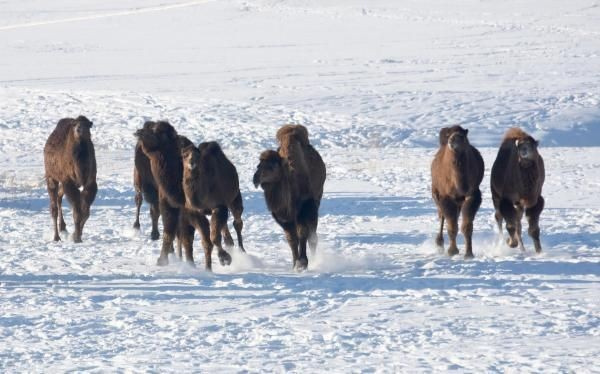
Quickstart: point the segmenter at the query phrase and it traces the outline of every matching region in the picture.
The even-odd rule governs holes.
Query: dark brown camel
[[[244,251],[241,231],[243,226],[243,222],[241,217],[243,210],[243,204],[239,186],[239,181],[236,168],[227,158],[217,142],[203,142],[197,148],[191,145],[182,150],[184,166],[183,181],[184,191],[186,198],[186,209],[198,214],[204,214],[211,211],[210,240],[217,247],[219,260],[223,266],[231,263],[231,256],[223,249],[221,244],[222,234],[228,233],[227,226],[228,210],[232,212],[239,248]],[[211,263],[211,253],[206,251],[205,256],[207,263]]]
[[[149,160],[151,172],[158,189],[159,210],[163,223],[163,239],[160,256],[157,261],[158,265],[168,265],[168,254],[174,252],[173,243],[176,236],[180,217],[180,210],[185,206],[185,198],[182,186],[183,168],[177,133],[173,127],[166,121],[150,122],[144,124],[143,128],[138,130],[135,135],[137,136],[143,152]],[[193,263],[193,254],[186,251],[187,260]]]
[[[198,213],[185,208],[185,195],[182,184],[183,176],[183,164],[180,147],[193,145],[188,139],[178,135],[174,128],[166,121],[145,123],[143,128],[138,130],[136,134],[141,143],[142,150],[150,161],[151,171],[158,189],[160,214],[163,222],[163,239],[160,256],[157,261],[158,266],[168,265],[168,254],[174,252],[173,242],[176,236],[185,249],[185,257],[189,263],[194,264],[193,251],[194,230],[200,231],[205,251],[212,252],[212,243],[210,239],[209,223],[205,216],[209,211]],[[208,270],[212,269],[212,264],[208,261],[205,266]],[[228,231],[223,233],[232,242],[231,236]],[[181,247],[179,247],[178,255],[181,256]]]
[[[260,156],[260,161],[253,179],[255,186],[260,185],[264,191],[265,198],[268,208],[276,222],[283,228],[292,252],[293,266],[296,270],[305,270],[308,265],[306,250],[307,240],[313,254],[316,249],[317,239],[318,212],[323,192],[323,188],[326,177],[326,167],[318,152],[309,143],[307,128],[301,125],[285,125],[278,130],[276,137],[280,145],[278,152],[271,150],[264,151]]]
[[[458,218],[462,211],[462,223],[461,230],[465,238],[465,245],[466,249],[465,258],[473,258],[472,243],[473,221],[482,201],[479,187],[484,175],[484,162],[478,150],[470,144],[467,137],[468,131],[459,126],[454,126],[447,128],[442,128],[439,135],[440,147],[434,158],[431,166],[432,184],[432,195],[437,207],[440,220],[440,226],[436,241],[437,246],[443,249],[443,232],[444,220],[448,221],[447,228],[450,244],[447,253],[451,256],[459,253],[456,242],[458,230]]]
[[[539,218],[544,206],[545,201],[541,194],[545,176],[544,162],[538,151],[538,141],[519,128],[513,128],[508,130],[504,137],[492,169],[491,180],[491,188],[493,201],[495,209],[495,216],[500,233],[502,233],[502,220],[506,220],[506,228],[509,234],[507,242],[510,247],[519,247],[524,250],[521,234],[521,221],[524,210],[529,224],[528,233],[533,239],[536,252],[541,252]]]
[[[136,217],[133,227],[138,230],[140,227],[139,219],[141,207],[144,200],[150,205],[150,213],[152,224],[151,239],[156,241],[159,237],[158,222],[160,215],[158,187],[151,170],[150,159],[144,154],[140,140],[138,140],[135,150],[134,165],[134,182],[136,209]],[[177,139],[179,144],[179,149],[184,149],[185,147],[194,144],[184,136],[178,135]],[[157,123],[149,121],[143,125],[146,130]],[[230,238],[232,246],[233,241]]]
[[[74,228],[73,240],[77,243],[81,242],[82,230],[90,215],[90,208],[95,198],[97,192],[95,151],[91,138],[90,130],[93,124],[85,116],[80,116],[75,119],[69,118],[61,119],[47,140],[44,149],[45,175],[50,202],[50,208],[53,224],[55,242],[60,240],[58,227],[64,231],[65,225],[62,212],[62,197],[65,193],[73,210]]]
[[[135,150],[134,163],[134,182],[136,209],[136,218],[133,227],[138,230],[140,227],[139,219],[141,206],[144,199],[150,206],[150,213],[152,224],[152,230],[150,236],[152,240],[158,240],[159,236],[158,224],[158,220],[160,216],[159,202],[158,187],[153,177],[149,159],[144,153],[142,149],[141,140],[138,140]],[[145,122],[144,128],[151,126],[154,122]]]

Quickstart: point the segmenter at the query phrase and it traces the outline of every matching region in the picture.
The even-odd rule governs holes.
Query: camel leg
[[[52,219],[53,226],[54,232],[54,241],[60,241],[60,238],[58,228],[58,182],[50,177],[47,177],[47,189],[50,201],[50,211]]]
[[[182,228],[180,233],[181,237],[180,238],[180,242],[183,246],[185,253],[186,262],[195,268],[195,263],[193,255],[193,251],[194,229],[192,226],[188,225],[187,227]],[[179,247],[179,255],[181,259],[181,247]]]
[[[212,256],[213,244],[210,238],[210,232],[209,223],[207,219],[203,214],[195,213],[189,213],[190,215],[191,223],[197,231],[199,231],[204,249],[205,259],[205,269],[208,271],[212,271]]]
[[[183,239],[186,233],[186,231],[190,225],[185,214],[184,209],[180,209],[179,215],[179,219],[176,233],[177,245],[175,251],[176,256],[181,260],[182,258],[182,249]]]
[[[230,255],[222,247],[222,236],[221,234],[223,227],[227,225],[228,211],[226,207],[222,206],[213,210],[211,217],[210,226],[210,237],[213,245],[217,247],[219,260],[222,266],[230,265],[232,260]]]
[[[439,230],[435,240],[436,245],[439,249],[443,250],[444,244],[443,231],[444,225],[444,221],[445,219],[443,214],[440,208],[438,206],[438,215],[440,223],[439,228]]]
[[[140,229],[140,223],[139,219],[141,207],[142,206],[143,198],[141,187],[141,183],[140,179],[139,174],[135,168],[134,170],[134,185],[135,195],[136,213],[136,217],[133,226],[134,229]]]
[[[58,205],[58,219],[59,229],[61,232],[65,231],[66,233],[66,222],[65,224],[62,208],[62,203],[64,192],[62,185],[62,184],[59,183],[58,196],[58,201],[57,199]]]
[[[298,245],[299,243],[297,234],[296,225],[294,222],[284,222],[279,220],[274,216],[273,216],[278,224],[283,228],[284,232],[292,253],[292,265],[294,269],[298,260]]]
[[[449,198],[446,198],[441,201],[442,209],[444,217],[447,222],[447,231],[450,242],[448,249],[448,255],[451,256],[458,254],[459,252],[456,241],[458,230],[458,222],[459,208],[456,202]]]
[[[506,229],[509,235],[506,242],[511,248],[515,248],[519,245],[519,241],[516,233],[517,229],[517,219],[518,215],[516,210],[513,204],[509,201],[505,199],[502,199],[499,204],[500,211],[502,216],[506,222]]]
[[[502,225],[503,219],[500,207],[501,198],[500,197],[495,191],[492,187],[492,198],[495,211],[495,218],[497,225],[499,234],[502,235]]]
[[[97,193],[97,183],[94,181],[84,187],[80,195],[81,201],[80,207],[81,207],[82,216],[80,222],[80,233],[82,233],[85,224],[90,216],[90,212],[91,206],[94,200]]]
[[[481,193],[478,188],[473,195],[467,197],[464,202],[462,208],[462,223],[461,230],[464,236],[465,240],[465,247],[466,249],[465,258],[473,258],[472,246],[472,242],[473,224],[475,216],[482,202]]]
[[[75,243],[79,243],[82,241],[81,238],[82,233],[81,229],[82,227],[81,223],[82,219],[81,202],[81,194],[79,190],[75,184],[70,181],[63,183],[63,188],[69,202],[71,206],[73,212],[74,224],[74,230],[73,239]]]
[[[317,226],[318,228],[318,219],[310,223],[309,228],[308,241],[308,245],[310,250],[311,256],[315,256],[318,243]]]
[[[530,208],[526,209],[525,213],[528,221],[528,232],[534,242],[534,246],[537,253],[540,253],[542,250],[540,241],[540,237],[539,218],[544,207],[545,201],[543,197],[539,195],[538,201],[536,205]]]
[[[307,241],[315,224],[318,219],[318,209],[313,199],[304,203],[299,212],[298,217],[297,232],[299,243],[299,247],[298,260],[296,264],[297,270],[303,270],[307,268],[308,264],[308,260],[306,251]]]
[[[311,256],[315,256],[318,243],[318,237],[317,233],[318,223],[318,210],[320,205],[320,201],[316,201],[315,204],[316,210],[316,214],[313,218],[309,223],[309,227],[308,244],[311,252]]]
[[[180,212],[180,218],[178,230],[178,236],[177,255],[181,260],[182,256],[182,245],[185,251],[185,256],[186,260],[190,265],[195,266],[193,254],[193,246],[194,234],[195,230],[193,226],[188,218],[188,214],[182,209]]]
[[[159,204],[157,203],[153,203],[150,207],[150,213],[152,224],[152,229],[151,234],[150,236],[151,240],[158,240],[160,236],[158,226],[158,222],[160,215],[160,211]],[[138,210],[138,216],[139,214],[139,208]]]
[[[518,243],[520,250],[524,252],[525,248],[522,239],[522,219],[524,211],[523,207],[519,205],[519,206],[516,207],[516,235]]]
[[[157,266],[164,266],[168,264],[168,254],[174,252],[173,243],[177,232],[180,209],[178,208],[171,207],[165,199],[161,198],[159,203],[163,224],[163,238],[161,252],[157,261]]]
[[[241,217],[243,212],[243,201],[239,192],[230,209],[234,219],[233,224],[236,234],[238,241],[238,245],[241,251],[245,252],[242,235],[243,222]]]
[[[231,234],[227,225],[224,225],[221,231],[221,233],[225,247],[230,248],[232,248],[234,246],[234,242]]]

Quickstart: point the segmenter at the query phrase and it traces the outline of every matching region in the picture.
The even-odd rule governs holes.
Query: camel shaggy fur
[[[174,128],[166,121],[145,123],[143,128],[138,130],[136,134],[140,142],[143,153],[148,157],[153,178],[158,188],[159,208],[163,223],[163,238],[160,256],[156,262],[160,266],[168,264],[168,254],[174,252],[173,241],[177,237],[185,249],[185,257],[189,263],[194,264],[193,249],[194,230],[200,231],[205,252],[212,252],[212,243],[210,239],[209,223],[204,214],[212,213],[209,211],[195,212],[185,208],[185,194],[183,188],[183,160],[181,155],[182,147],[193,145],[187,138],[178,135]],[[208,270],[212,269],[212,264],[208,261],[205,266]],[[181,246],[178,246],[178,253],[181,258]],[[231,236],[227,230],[227,235],[232,243]]]
[[[217,247],[219,260],[223,266],[231,263],[231,256],[221,247],[222,233],[228,233],[227,226],[228,210],[232,213],[234,220],[233,224],[235,228],[240,249],[244,251],[241,231],[243,226],[243,222],[241,217],[243,210],[243,204],[239,186],[239,181],[236,168],[227,158],[217,142],[203,142],[198,147],[188,146],[182,152],[184,166],[183,183],[186,200],[186,209],[197,214],[204,214],[211,211],[210,236],[212,244]],[[211,263],[211,252],[206,250],[205,255],[207,263]]]
[[[458,217],[462,212],[462,223],[461,230],[465,238],[465,245],[466,249],[465,258],[473,258],[472,243],[473,221],[482,201],[479,187],[484,175],[484,162],[478,150],[470,144],[467,137],[468,131],[459,126],[441,128],[439,137],[440,147],[434,158],[431,166],[432,184],[432,197],[436,204],[440,221],[439,231],[435,241],[439,248],[443,248],[443,231],[444,221],[447,220],[447,229],[450,242],[448,254],[452,256],[459,253],[456,242],[458,227]]]
[[[150,213],[152,224],[152,230],[150,236],[152,240],[158,240],[159,236],[158,224],[158,220],[160,216],[159,204],[158,187],[153,177],[149,159],[144,153],[142,149],[142,145],[139,139],[135,147],[134,163],[134,181],[136,212],[136,218],[133,227],[138,230],[140,227],[139,219],[141,206],[144,199],[150,206]],[[145,122],[144,127],[152,126],[152,122]]]
[[[90,208],[97,193],[95,152],[90,130],[93,124],[85,116],[80,116],[75,119],[69,118],[61,119],[54,130],[48,138],[44,148],[45,175],[50,202],[50,208],[54,231],[54,241],[60,241],[59,226],[62,231],[65,227],[62,211],[62,197],[65,193],[73,210],[74,228],[73,241],[81,242],[83,228],[90,215]]]
[[[318,152],[310,145],[307,130],[303,125],[285,125],[278,130],[276,137],[280,146],[278,151],[269,150],[265,151],[260,155],[259,164],[253,178],[256,187],[261,186],[264,191],[265,199],[269,210],[275,220],[283,229],[292,252],[293,267],[298,270],[307,269],[308,261],[306,252],[307,240],[313,254],[316,249],[317,239],[318,212],[323,192],[323,188],[326,177],[326,167]]]
[[[160,217],[158,186],[151,171],[150,159],[143,153],[141,140],[138,140],[135,150],[134,163],[134,183],[136,210],[136,215],[133,227],[140,230],[140,223],[139,219],[141,207],[144,200],[150,205],[150,213],[152,225],[151,239],[156,241],[159,237],[158,221]],[[183,136],[179,135],[177,137],[180,149],[193,144],[190,140]],[[149,121],[143,125],[146,130],[156,123]]]
[[[158,190],[159,211],[163,222],[163,238],[160,256],[157,261],[158,265],[168,265],[168,254],[174,252],[173,242],[177,234],[180,212],[185,204],[185,198],[181,182],[183,174],[183,168],[177,133],[173,127],[166,121],[150,122],[144,124],[143,128],[138,130],[135,134],[138,138],[141,149],[150,162],[150,168]],[[188,261],[194,262],[192,254],[186,252]]]
[[[529,225],[528,233],[533,239],[536,252],[541,252],[539,218],[544,206],[545,201],[541,194],[545,176],[544,162],[538,151],[538,141],[519,128],[513,128],[508,130],[504,137],[492,168],[491,181],[491,187],[496,219],[500,234],[502,230],[502,221],[506,220],[506,228],[509,234],[507,242],[513,248],[517,246],[524,250],[521,234],[521,221],[524,211]]]

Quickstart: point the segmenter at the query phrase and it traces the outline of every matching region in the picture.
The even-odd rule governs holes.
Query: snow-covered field
[[[0,1],[0,322],[0,372],[120,371],[125,372],[284,372],[442,372],[452,370],[472,372],[600,372],[600,8],[597,0],[549,1],[481,1],[307,0],[201,1],[186,0],[74,1]],[[218,140],[239,171],[244,204],[246,255],[235,251],[233,265],[224,269],[214,260],[214,274],[204,272],[201,255],[196,270],[176,261],[162,268],[155,265],[161,243],[149,240],[150,220],[147,206],[143,207],[142,232],[133,231],[134,207],[132,183],[134,132],[146,119],[167,119],[192,141]],[[328,174],[319,227],[320,247],[305,273],[292,272],[290,251],[281,231],[267,212],[262,193],[250,183],[261,150],[275,147],[274,131],[288,122],[305,124],[327,165]],[[440,255],[432,243],[438,221],[430,194],[429,164],[436,149],[438,128],[458,123],[470,129],[471,142],[481,150],[486,164],[483,203],[475,221],[474,261]],[[502,134],[510,126],[520,126],[538,137],[546,164],[545,209],[541,217],[543,254],[536,255],[525,232],[525,254],[498,243],[489,188],[489,172]],[[43,145],[59,118],[81,114],[90,118],[98,163],[99,192],[79,245],[68,240],[53,243],[43,171]],[[72,220],[67,207],[67,223],[72,233]]]

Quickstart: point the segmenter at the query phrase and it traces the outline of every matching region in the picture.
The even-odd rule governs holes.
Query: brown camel
[[[437,247],[443,248],[443,232],[444,220],[448,221],[447,228],[450,244],[447,253],[451,256],[459,253],[456,242],[458,227],[458,218],[462,211],[462,223],[461,230],[465,238],[466,253],[465,258],[473,258],[472,243],[473,221],[482,201],[479,187],[484,175],[484,162],[478,150],[470,144],[467,137],[468,131],[459,126],[441,128],[439,139],[440,147],[434,158],[431,166],[432,184],[432,196],[437,206],[440,223],[439,233],[436,238]]]
[[[97,192],[95,151],[91,138],[90,130],[93,124],[85,116],[80,116],[75,119],[69,118],[61,119],[54,130],[48,138],[44,148],[45,175],[50,202],[50,208],[53,224],[55,241],[60,241],[59,226],[62,231],[66,228],[62,212],[62,197],[65,193],[73,210],[74,224],[75,228],[73,238],[74,242],[79,243],[81,239],[83,228],[90,215],[90,208],[95,198]]]
[[[506,220],[506,228],[509,234],[507,242],[510,247],[520,246],[521,250],[524,250],[521,234],[521,221],[524,210],[529,224],[528,233],[533,239],[536,252],[541,252],[539,218],[544,206],[545,201],[541,194],[545,176],[544,162],[538,151],[538,141],[519,128],[510,128],[505,135],[492,168],[491,181],[492,196],[495,209],[495,216],[500,233],[502,233],[502,220]]]
[[[185,206],[185,198],[181,183],[183,174],[183,168],[177,133],[173,127],[166,121],[150,122],[144,124],[143,128],[138,130],[135,134],[138,138],[142,151],[149,160],[151,172],[158,189],[159,210],[163,223],[163,241],[160,255],[157,261],[158,265],[168,265],[168,254],[174,252],[173,243],[176,236],[180,217],[180,210]],[[193,254],[186,251],[187,260],[193,263]]]
[[[158,222],[160,215],[158,186],[151,171],[150,159],[143,153],[141,140],[138,140],[135,150],[134,165],[134,182],[136,209],[136,215],[133,227],[138,230],[140,227],[139,219],[141,207],[144,200],[150,205],[150,213],[152,225],[151,239],[156,241],[159,237]],[[185,147],[193,144],[190,140],[183,136],[179,135],[177,137],[180,149],[184,149]],[[157,123],[149,121],[143,125],[146,130]]]
[[[210,238],[212,243],[217,247],[219,259],[222,265],[227,265],[231,263],[231,256],[221,246],[222,232],[227,239],[228,232],[227,227],[228,209],[232,212],[234,219],[234,224],[240,249],[244,251],[241,231],[243,226],[242,218],[243,206],[237,171],[235,167],[227,158],[217,142],[203,142],[198,147],[188,146],[182,152],[184,165],[183,186],[186,198],[186,209],[198,214],[205,214],[211,211]],[[205,254],[207,264],[211,264],[211,254],[209,250]]]
[[[185,257],[190,264],[194,265],[193,250],[194,230],[200,231],[205,251],[212,252],[212,243],[210,239],[209,223],[205,216],[211,211],[195,212],[185,208],[185,194],[183,190],[183,164],[180,147],[193,145],[188,139],[178,135],[174,128],[166,121],[145,123],[143,128],[137,131],[136,135],[140,141],[142,150],[149,160],[153,177],[158,188],[160,214],[163,222],[163,240],[160,255],[156,263],[160,266],[168,265],[168,254],[174,252],[173,242],[176,236],[185,249]],[[223,232],[224,236],[229,236],[229,240],[233,242],[226,226],[227,233]],[[210,271],[212,263],[206,262],[206,268]],[[179,246],[178,253],[181,257],[181,247]]]
[[[144,199],[150,206],[150,213],[152,224],[152,230],[150,236],[152,240],[158,240],[159,236],[158,224],[158,220],[160,216],[158,187],[153,177],[149,158],[144,154],[140,140],[138,140],[135,150],[134,163],[134,182],[136,209],[136,218],[133,227],[138,230],[140,227],[139,219],[141,206]],[[151,126],[154,122],[146,122],[144,125],[145,128]]]
[[[308,265],[306,250],[307,240],[313,254],[316,249],[317,239],[318,212],[323,192],[323,188],[326,177],[326,167],[318,152],[309,143],[307,128],[301,125],[285,125],[278,130],[276,137],[280,145],[278,152],[271,150],[264,151],[260,156],[260,161],[253,179],[255,186],[260,185],[264,191],[265,199],[269,210],[275,220],[283,229],[292,252],[293,266],[296,270],[305,270]]]

